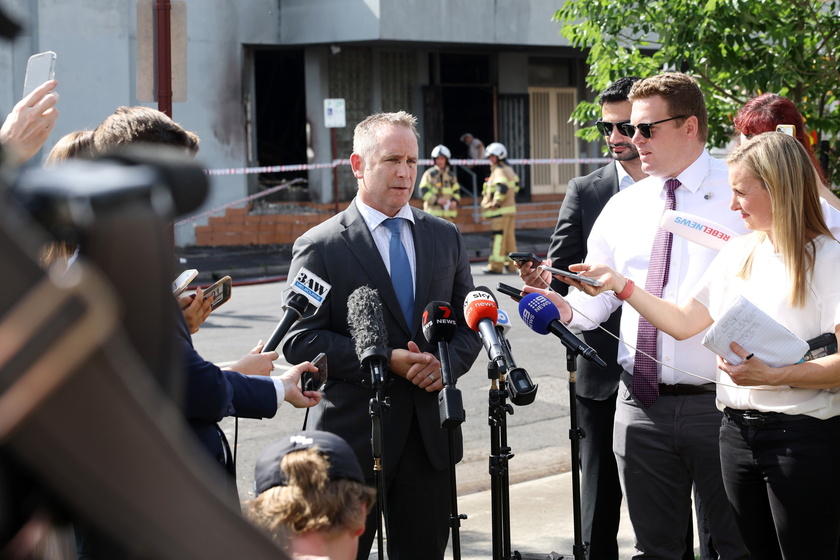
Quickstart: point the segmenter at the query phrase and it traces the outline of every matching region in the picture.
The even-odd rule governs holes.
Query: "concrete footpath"
[[[510,534],[511,552],[519,551],[524,559],[574,559],[574,525],[572,479],[571,472],[560,474],[510,485]],[[461,558],[473,560],[493,558],[492,521],[493,511],[491,490],[460,496],[458,503],[459,512],[468,515],[468,519],[463,520],[460,528]],[[634,552],[634,537],[626,510],[623,506],[618,542],[620,558],[630,558]],[[450,541],[448,559],[454,558]]]

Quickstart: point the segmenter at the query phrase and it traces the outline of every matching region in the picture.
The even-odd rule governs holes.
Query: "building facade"
[[[427,158],[433,146],[446,143],[455,158],[466,157],[466,147],[458,139],[468,131],[488,144],[496,140],[506,144],[511,158],[559,158],[598,157],[597,147],[578,141],[568,115],[586,92],[584,54],[568,46],[552,16],[562,3],[546,0],[173,0],[173,69],[183,86],[175,94],[172,118],[201,137],[200,162],[211,169],[329,162],[350,157],[353,126],[371,112],[405,109],[419,117],[422,157]],[[19,98],[28,56],[47,50],[56,51],[61,117],[44,153],[65,133],[96,126],[119,105],[158,106],[148,93],[151,89],[155,0],[4,0],[4,7],[26,28],[16,41],[0,46],[0,69],[7,78],[0,90],[0,108],[8,111]],[[337,175],[330,168],[260,175],[234,174],[213,177],[213,189],[204,209],[215,208],[291,178],[305,179],[308,198],[319,203],[351,198],[356,185],[347,166],[340,166]],[[524,196],[563,193],[569,179],[586,171],[576,164],[519,166]],[[325,128],[324,99],[344,99],[346,127]],[[189,226],[177,229],[177,243],[187,246],[194,238]],[[468,191],[471,176],[463,176]]]

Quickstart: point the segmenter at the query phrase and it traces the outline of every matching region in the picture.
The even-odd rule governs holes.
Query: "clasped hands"
[[[422,352],[417,344],[413,341],[409,341],[406,349],[396,348],[392,350],[390,358],[390,370],[427,392],[438,391],[443,388],[440,361],[432,354],[428,352]]]

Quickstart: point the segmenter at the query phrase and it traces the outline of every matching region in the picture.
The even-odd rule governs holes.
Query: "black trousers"
[[[412,421],[407,444],[395,465],[384,462],[383,467],[385,478],[388,522],[387,543],[388,560],[442,560],[445,554],[450,528],[449,520],[451,507],[450,478],[448,469],[438,471],[433,468],[427,456],[415,416]],[[367,519],[366,529],[359,541],[357,560],[367,560],[372,547],[376,546],[375,539],[378,523],[375,505]]]
[[[720,449],[723,479],[726,493],[735,513],[736,521],[748,550],[753,558],[764,560],[785,559],[833,559],[837,557],[840,534],[840,416],[822,420],[807,416],[770,413],[744,415],[744,411],[726,409],[720,432]]]

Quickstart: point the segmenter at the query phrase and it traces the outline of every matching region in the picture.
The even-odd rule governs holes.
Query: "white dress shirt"
[[[357,196],[355,202],[359,211],[367,226],[381,255],[389,274],[391,273],[390,254],[390,232],[383,222],[390,217],[363,203]],[[414,289],[416,282],[416,253],[413,238],[412,227],[409,223],[414,224],[414,218],[409,205],[404,205],[394,217],[399,218],[404,218],[401,225],[401,240],[409,260],[413,281],[412,286]]]
[[[615,161],[614,164],[618,175],[619,191],[621,191],[634,184],[635,180],[629,174],[621,164],[619,161]]]
[[[739,238],[726,245],[695,288],[694,298],[708,309],[711,316],[716,320],[727,311],[739,296],[743,296],[795,335],[806,341],[823,333],[833,333],[840,322],[840,284],[837,280],[840,275],[840,241],[821,235],[815,241],[816,256],[813,270],[808,277],[808,287],[802,307],[792,307],[788,301],[791,285],[781,255],[775,252],[770,240],[755,247],[749,237]],[[781,386],[757,388],[748,386],[736,388],[727,373],[719,372],[722,381],[727,384],[718,386],[717,393],[719,408],[728,407],[744,410],[753,409],[791,414],[804,414],[822,419],[840,415],[840,389],[809,389]],[[748,254],[755,250],[750,277],[745,279],[736,276]],[[746,342],[735,340],[747,348]]]
[[[664,186],[669,177],[648,177],[611,198],[595,222],[587,243],[586,263],[604,263],[644,288],[650,257],[650,253],[665,205]],[[682,184],[675,192],[677,210],[708,218],[739,233],[747,232],[739,213],[730,210],[731,191],[729,186],[727,166],[704,151],[698,159],[676,177]],[[689,339],[680,342],[659,331],[657,338],[658,359],[669,367],[658,366],[660,383],[704,384],[717,379],[716,357],[700,343],[705,331]],[[718,252],[674,235],[672,246],[668,281],[663,290],[663,298],[680,304],[692,294],[692,290]],[[622,302],[611,292],[592,297],[578,291],[570,293],[567,299],[574,309],[570,327],[590,331],[604,321]],[[626,372],[633,372],[639,315],[630,305],[624,305],[621,319],[618,361]],[[707,378],[703,379],[672,369],[678,368]]]

